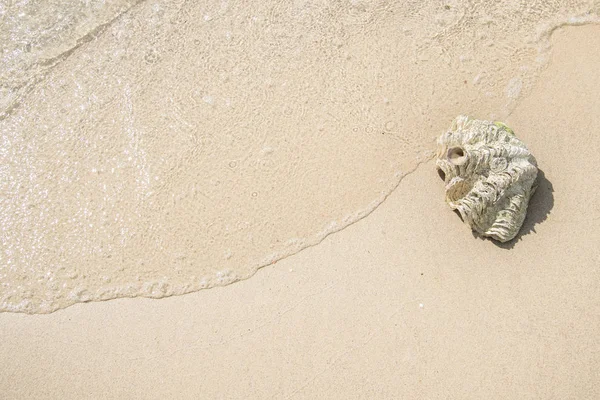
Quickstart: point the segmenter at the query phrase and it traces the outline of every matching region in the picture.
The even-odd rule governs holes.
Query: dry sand
[[[159,300],[137,298],[76,305],[49,315],[0,314],[0,398],[50,398],[277,398],[534,399],[600,399],[600,234],[600,182],[596,164],[600,150],[598,120],[600,116],[600,26],[565,28],[555,32],[553,60],[530,95],[521,102],[507,121],[535,154],[545,175],[533,200],[523,233],[516,242],[503,247],[474,237],[443,202],[443,187],[431,162],[421,165],[373,214],[315,246],[260,271],[251,279],[225,287]]]

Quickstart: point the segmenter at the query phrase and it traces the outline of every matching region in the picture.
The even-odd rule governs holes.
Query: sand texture
[[[595,12],[590,2],[506,4],[471,2],[352,2],[191,2],[179,1],[109,2],[96,19],[88,16],[97,11],[51,3],[47,9],[21,8],[15,2],[6,13],[10,33],[4,40],[32,45],[6,47],[6,106],[0,118],[0,215],[2,227],[0,311],[47,313],[80,302],[135,296],[162,297],[228,284],[251,276],[258,269],[320,242],[324,237],[366,216],[391,193],[402,177],[431,155],[433,140],[459,112],[503,120],[535,82],[549,55],[548,34],[554,26],[592,21]],[[63,17],[51,24],[54,15]]]
[[[552,60],[527,97],[521,99],[506,121],[537,157],[542,176],[522,232],[515,241],[502,245],[474,237],[444,202],[444,188],[431,161],[417,167],[371,215],[326,238],[323,242],[259,271],[252,279],[195,293],[158,300],[138,298],[79,304],[49,315],[0,314],[0,391],[6,399],[230,398],[317,399],[600,399],[600,194],[600,176],[595,172],[600,147],[598,122],[600,115],[600,26],[559,28],[553,35]]]

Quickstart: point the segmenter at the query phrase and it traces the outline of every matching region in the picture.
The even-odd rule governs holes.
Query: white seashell
[[[537,162],[521,140],[517,138],[512,130],[502,123],[471,119],[466,116],[457,116],[448,132],[442,134],[438,140],[437,167],[446,184],[446,201],[452,209],[459,212],[464,222],[481,235],[505,242],[514,238],[522,226],[527,210],[528,203],[537,186]]]

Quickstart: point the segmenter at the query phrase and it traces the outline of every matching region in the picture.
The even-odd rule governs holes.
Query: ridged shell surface
[[[440,136],[437,143],[437,156],[436,165],[445,182],[446,201],[451,208],[459,212],[464,222],[481,235],[505,242],[514,238],[520,230],[525,218],[529,201],[537,186],[537,162],[523,142],[516,137],[513,131],[503,123],[472,119],[466,116],[458,116],[453,122],[449,130]]]

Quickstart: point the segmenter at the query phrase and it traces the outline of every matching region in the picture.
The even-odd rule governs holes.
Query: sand
[[[0,110],[0,222],[3,232],[0,250],[0,312],[48,313],[81,302],[140,296],[159,298],[228,284],[252,276],[257,270],[321,241],[326,236],[364,217],[377,207],[407,174],[431,154],[433,140],[458,113],[476,114],[477,118],[505,120],[519,100],[529,92],[549,56],[548,32],[560,24],[579,24],[600,18],[589,1],[567,0],[562,7],[546,4],[453,1],[443,6],[435,2],[384,1],[362,2],[242,2],[163,0],[139,2],[115,0],[96,10],[84,4],[63,8],[52,2],[30,7],[13,4],[5,13],[10,35],[0,36],[5,72],[0,77],[11,106]]]
[[[504,247],[475,237],[443,203],[443,188],[432,162],[423,163],[368,217],[325,239],[322,243],[260,270],[253,278],[232,285],[159,300],[137,298],[76,305],[49,315],[0,314],[0,388],[3,398],[321,398],[600,399],[600,234],[597,228],[600,217],[600,179],[595,170],[599,147],[597,122],[600,108],[600,77],[596,72],[600,61],[600,26],[561,28],[553,36],[553,59],[529,96],[522,100],[506,121],[533,151],[544,173],[520,238]]]

